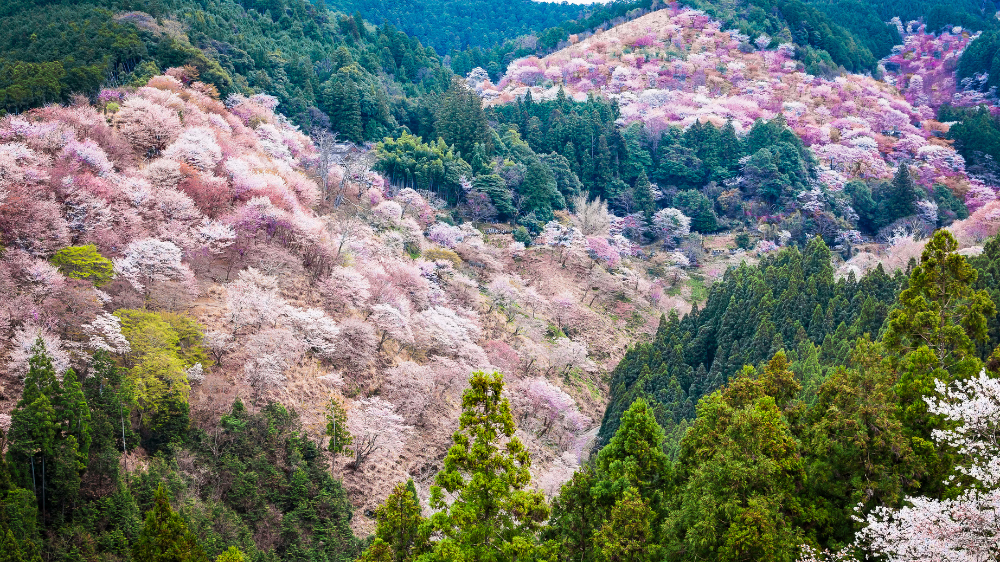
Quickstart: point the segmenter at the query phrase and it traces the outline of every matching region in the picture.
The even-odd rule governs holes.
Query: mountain
[[[684,302],[668,295],[608,246],[606,217],[598,215],[591,241],[569,228],[546,233],[560,239],[526,248],[506,234],[454,223],[461,216],[430,192],[395,188],[351,157],[333,160],[344,145],[316,144],[276,111],[276,97],[231,95],[224,105],[215,89],[177,67],[139,87],[101,90],[98,104],[53,105],[0,119],[0,282],[8,298],[2,305],[4,351],[1,412],[10,412],[17,401],[34,342],[41,336],[60,376],[72,367],[82,378],[94,374],[96,352],[103,350],[135,389],[116,430],[129,434],[117,447],[141,456],[210,455],[212,434],[226,416],[282,424],[281,448],[301,430],[310,490],[334,485],[313,474],[331,396],[346,408],[346,422],[357,439],[352,456],[325,457],[318,466],[334,466],[339,483],[328,491],[335,520],[354,509],[353,529],[370,531],[370,512],[389,492],[383,483],[413,476],[422,491],[446,451],[459,414],[460,396],[473,370],[502,370],[522,438],[537,461],[531,471],[550,495],[585,458],[604,403],[604,378],[632,340],[650,336],[660,315]],[[253,530],[256,549],[294,556],[267,538],[268,515],[256,508],[237,518]],[[81,488],[96,502],[118,488],[88,481]],[[156,465],[157,469],[187,480],[193,467]],[[346,556],[354,544],[341,536],[325,546]],[[191,488],[198,508],[210,509],[214,501]],[[363,449],[372,435],[380,435],[375,451]],[[236,397],[250,412],[231,412]],[[276,464],[283,453],[263,451]],[[250,471],[264,479],[270,467]],[[601,255],[587,247],[603,241]],[[115,433],[103,436],[115,447]]]
[[[583,100],[595,93],[617,101],[623,125],[638,123],[654,138],[669,127],[708,122],[720,127],[729,122],[740,132],[749,130],[757,119],[773,119],[780,114],[816,158],[820,180],[834,190],[842,188],[850,179],[890,178],[900,162],[908,162],[918,183],[928,188],[939,183],[947,186],[960,195],[981,184],[968,176],[950,144],[937,137],[942,130],[929,106],[911,104],[887,84],[865,76],[846,74],[830,79],[806,73],[793,45],[750,44],[749,38],[734,31],[723,31],[721,23],[696,10],[667,8],[593,36],[546,57],[517,60],[494,90],[485,85],[485,95],[495,97],[495,103],[506,103],[530,91],[534,99],[553,99],[562,91],[572,99]]]

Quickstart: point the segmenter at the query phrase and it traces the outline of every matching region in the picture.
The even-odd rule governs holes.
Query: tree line
[[[148,79],[171,67],[186,67],[188,77],[211,85],[222,95],[263,92],[278,98],[282,112],[303,128],[331,128],[345,139],[359,142],[397,133],[409,121],[408,100],[447,89],[451,75],[433,50],[391,26],[373,27],[356,14],[351,16],[331,12],[322,6],[299,0],[259,2],[170,0],[148,3],[108,0],[80,3],[20,0],[4,5],[0,20],[8,31],[0,40],[0,111],[15,113],[47,103],[68,101],[74,93],[94,97],[104,88],[144,85]],[[172,21],[182,25],[183,34],[171,28]]]

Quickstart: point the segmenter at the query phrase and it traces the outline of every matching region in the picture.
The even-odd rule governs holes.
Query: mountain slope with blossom
[[[620,124],[640,123],[654,139],[669,126],[688,126],[697,121],[721,125],[730,120],[738,132],[745,131],[758,119],[773,119],[780,114],[811,150],[820,164],[819,180],[836,191],[852,178],[889,178],[899,162],[908,162],[920,183],[928,189],[937,182],[947,186],[961,198],[972,192],[975,205],[996,194],[966,174],[963,161],[942,137],[947,127],[935,121],[935,111],[921,99],[907,100],[891,85],[869,77],[845,73],[832,79],[809,75],[795,58],[795,47],[788,43],[769,50],[770,38],[751,43],[736,31],[724,31],[719,22],[696,10],[670,7],[642,17],[576,43],[543,59],[529,58],[514,62],[498,85],[483,84],[483,95],[494,103],[507,103],[531,90],[534,98],[553,99],[562,88],[572,99],[581,100],[595,93],[619,101],[621,112]]]
[[[568,227],[551,224],[538,246],[527,249],[504,234],[440,223],[434,197],[409,189],[395,190],[371,170],[350,171],[323,160],[312,141],[275,112],[276,99],[263,95],[216,100],[213,90],[199,83],[183,85],[178,68],[140,88],[102,91],[101,105],[50,106],[0,120],[0,232],[2,236],[0,334],[3,345],[0,412],[9,412],[16,402],[32,344],[41,336],[61,373],[71,367],[88,374],[94,350],[110,352],[139,388],[136,427],[146,448],[162,446],[152,421],[170,415],[169,399],[189,404],[195,425],[207,431],[238,397],[255,409],[272,400],[296,408],[314,439],[323,435],[331,396],[344,403],[351,433],[374,448],[331,460],[360,512],[353,524],[367,530],[367,513],[390,492],[384,483],[412,478],[425,487],[449,445],[460,411],[460,395],[472,370],[504,371],[522,438],[531,447],[539,487],[553,494],[585,457],[606,400],[606,376],[631,341],[653,335],[659,316],[685,304],[616,252]],[[59,267],[53,256],[68,247],[89,255],[115,276],[97,283]],[[316,184],[320,172],[325,186],[342,191],[340,207],[320,206],[331,199]],[[146,463],[140,449],[131,453],[130,467]]]

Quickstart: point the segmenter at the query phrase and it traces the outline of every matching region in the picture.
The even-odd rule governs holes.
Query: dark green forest
[[[565,21],[578,19],[587,9],[583,6],[564,3],[536,2],[532,0],[452,0],[430,3],[413,0],[396,1],[372,0],[332,0],[327,5],[346,13],[359,12],[375,24],[388,23],[427,44],[443,55],[453,50],[461,51],[473,46],[490,46],[503,44],[505,41],[557,27]]]
[[[695,416],[695,405],[705,396],[722,387],[746,365],[762,365],[781,349],[787,349],[793,370],[800,376],[805,401],[812,402],[829,366],[845,364],[853,342],[865,334],[877,336],[899,291],[905,286],[905,277],[900,271],[891,277],[879,268],[859,279],[834,279],[830,250],[820,239],[814,239],[803,250],[789,248],[763,260],[758,267],[742,266],[728,271],[722,281],[712,286],[704,306],[683,317],[664,318],[653,342],[635,347],[619,364],[611,377],[612,400],[606,411],[599,438],[606,443],[617,430],[619,418],[637,397],[649,397],[658,418],[666,428],[683,427]]]
[[[8,535],[2,556],[5,561],[66,560],[207,560],[226,555],[231,546],[238,548],[239,560],[353,560],[362,546],[349,530],[351,507],[339,481],[332,477],[322,446],[304,433],[296,413],[274,403],[252,413],[238,399],[229,413],[214,421],[209,432],[190,427],[186,402],[178,400],[168,423],[156,424],[157,441],[138,423],[135,380],[99,351],[87,373],[67,372],[60,382],[42,344],[37,344],[21,396],[5,439],[7,454],[0,471],[0,533]],[[156,454],[142,471],[123,472],[120,458],[141,444]],[[199,477],[190,470],[197,465]]]

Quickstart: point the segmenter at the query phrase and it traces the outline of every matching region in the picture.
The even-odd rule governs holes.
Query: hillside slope
[[[354,527],[368,531],[367,514],[390,490],[385,484],[412,477],[425,487],[449,445],[459,412],[459,397],[472,370],[504,371],[522,437],[531,448],[538,485],[552,494],[585,457],[606,397],[606,376],[631,341],[652,336],[660,315],[682,304],[624,260],[591,259],[584,237],[567,226],[528,250],[505,234],[484,234],[469,224],[459,227],[438,222],[429,199],[411,189],[396,191],[367,171],[346,179],[338,166],[329,167],[329,184],[345,186],[346,198],[340,208],[313,211],[321,196],[313,177],[317,154],[310,140],[275,112],[276,98],[233,96],[224,105],[204,83],[182,84],[178,68],[135,91],[115,91],[115,103],[48,107],[0,120],[0,231],[3,245],[0,337],[5,343],[2,412],[9,412],[18,398],[28,349],[40,334],[60,367],[88,371],[94,349],[109,350],[142,390],[133,422],[142,446],[130,463],[144,466],[142,451],[161,451],[185,433],[187,405],[198,427],[209,432],[238,396],[255,411],[273,399],[296,409],[314,440],[322,435],[331,396],[343,402],[353,434],[379,436],[377,451],[358,462],[339,456],[334,464],[358,509]],[[109,264],[100,280],[53,257],[89,254],[93,262]]]
[[[722,31],[718,22],[695,10],[667,8],[589,38],[542,59],[530,58],[515,62],[494,91],[487,86],[484,94],[502,104],[531,91],[536,99],[553,99],[560,89],[579,101],[597,92],[619,102],[622,124],[637,122],[654,138],[668,126],[707,122],[720,126],[730,120],[738,131],[746,131],[756,119],[772,119],[780,114],[816,156],[821,168],[820,180],[832,189],[839,189],[851,178],[888,178],[900,161],[908,162],[916,173],[918,182],[926,187],[941,183],[960,196],[983,187],[964,173],[964,162],[941,136],[946,127],[934,121],[935,113],[928,105],[912,105],[891,86],[865,76],[846,74],[830,80],[806,74],[794,58],[795,48],[786,44],[773,49],[754,47],[736,32]]]

